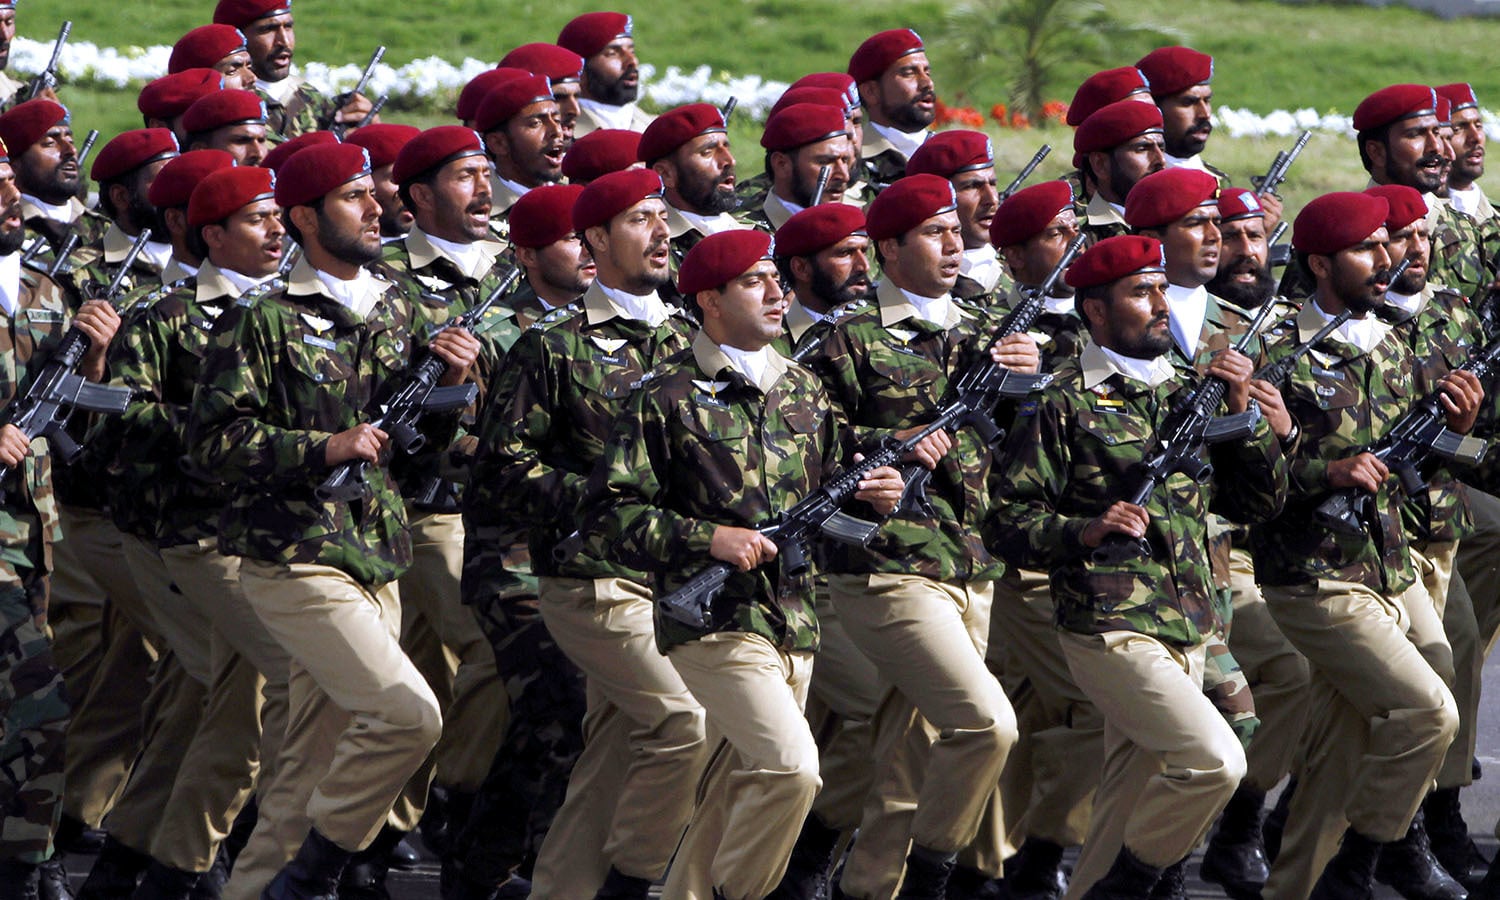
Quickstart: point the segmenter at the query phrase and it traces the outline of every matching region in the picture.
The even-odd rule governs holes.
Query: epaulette
[[[670,371],[680,366],[682,361],[692,353],[691,347],[677,352],[660,361],[656,366],[646,372],[639,378],[630,384],[630,388],[633,392],[664,376]]]
[[[860,298],[833,308],[823,321],[829,325],[836,325],[871,307],[872,303],[869,298]]]
[[[287,282],[280,277],[276,277],[253,287],[242,294],[235,301],[237,306],[248,308],[254,305],[260,299],[278,290],[282,290],[287,286]]]
[[[189,284],[196,281],[196,276],[187,276],[174,282],[162,285],[153,290],[145,293],[129,305],[129,309],[151,305]]]
[[[566,306],[553,309],[533,323],[528,330],[543,331],[582,310],[578,303],[571,303]]]

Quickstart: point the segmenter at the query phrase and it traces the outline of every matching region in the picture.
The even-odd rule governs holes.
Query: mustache
[[[1416,161],[1417,167],[1424,167],[1443,164],[1445,158],[1441,154],[1434,152],[1425,154]]]
[[[1213,126],[1210,120],[1205,119],[1197,121],[1190,129],[1188,133],[1211,133]]]

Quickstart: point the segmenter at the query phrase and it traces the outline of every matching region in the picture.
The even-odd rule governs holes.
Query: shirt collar
[[[35,196],[23,193],[21,196],[23,205],[23,218],[32,218],[39,216],[52,221],[71,224],[83,214],[84,208],[75,197],[62,204],[50,204]]]
[[[449,241],[427,233],[414,225],[405,240],[413,268],[424,268],[439,258],[448,259],[462,274],[477,281],[493,267],[495,261],[502,249],[498,242],[485,240],[462,243]]]
[[[654,328],[666,321],[671,313],[655,292],[644,295],[636,295],[604,285],[597,278],[583,297],[590,324],[597,324],[612,318],[624,318],[642,322]]]
[[[103,236],[104,261],[112,264],[121,262],[129,253],[135,242],[117,223],[112,223]],[[170,243],[148,240],[143,247],[137,259],[158,272],[164,269],[172,257],[172,248]]]
[[[877,299],[879,304],[882,324],[888,327],[909,319],[918,319],[929,322],[945,330],[951,329],[967,316],[947,293],[940,298],[920,298],[900,288],[886,278],[877,288]],[[943,316],[937,321],[927,318],[927,314]]]
[[[1083,388],[1091,390],[1115,373],[1125,379],[1153,388],[1175,377],[1176,372],[1165,354],[1149,360],[1138,359],[1119,354],[1091,341],[1084,346],[1080,354],[1080,365],[1084,378]]]
[[[781,197],[772,190],[767,193],[763,206],[766,215],[774,230],[779,229],[796,213],[803,211],[803,207]]]
[[[705,374],[715,377],[726,369],[731,369],[737,372],[750,384],[755,386],[763,395],[768,394],[789,368],[787,360],[768,346],[758,351],[747,351],[725,345],[717,345],[701,330],[693,337],[692,348],[695,361]]]
[[[723,232],[743,229],[747,227],[727,212],[706,216],[669,206],[667,206],[670,237],[676,238],[693,229],[703,236],[707,236]]]
[[[985,292],[993,290],[1003,272],[997,251],[989,245],[963,251],[960,268],[960,275],[979,283]]]
[[[1176,157],[1169,154],[1164,154],[1166,168],[1175,168],[1179,167],[1195,169],[1201,171],[1208,172],[1206,164],[1202,159],[1201,154],[1195,154],[1189,157],[1183,158]]]
[[[593,99],[580,97],[578,101],[581,108],[589,112],[607,128],[614,129],[629,130],[633,119],[633,104],[616,105],[606,104]]]
[[[913,153],[923,145],[931,133],[925,128],[915,132],[906,132],[891,126],[886,126],[869,120],[865,125],[866,129],[872,129],[887,141],[898,152],[904,157],[909,159]]]
[[[794,297],[789,304],[783,318],[785,326],[794,344],[814,325],[825,320],[827,316],[809,309],[803,305]]]
[[[304,258],[297,263],[296,270],[306,268],[316,277],[310,282],[303,278],[302,283],[312,286],[315,290],[352,312],[361,320],[366,319],[385,290],[386,284],[378,279],[368,269],[360,268],[355,278],[346,281],[321,270],[315,269]]]
[[[1390,331],[1391,327],[1377,316],[1367,313],[1363,319],[1351,318],[1332,332],[1331,337],[1366,353],[1376,348]],[[1322,310],[1314,298],[1304,303],[1298,316],[1299,338],[1304,341],[1309,339],[1323,326],[1336,318]]]
[[[1115,224],[1122,226],[1126,225],[1123,216],[1123,207],[1109,201],[1096,191],[1088,202],[1085,215],[1089,226],[1095,226]]]
[[[257,279],[230,269],[220,268],[210,261],[205,261],[204,265],[198,269],[195,299],[200,302],[226,296],[237,298],[256,286],[276,276],[272,275]]]
[[[286,77],[276,82],[268,82],[261,79],[257,79],[254,86],[256,90],[279,105],[286,106],[294,96],[301,83],[301,79],[290,74]]]
[[[20,301],[21,271],[21,255],[18,251],[0,257],[0,305],[7,317],[13,317]]]
[[[1178,347],[1189,361],[1195,358],[1207,311],[1208,295],[1206,288],[1202,286],[1191,288],[1168,284],[1166,291],[1171,331]]]

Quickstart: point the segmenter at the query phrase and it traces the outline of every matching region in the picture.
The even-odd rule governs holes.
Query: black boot
[[[1149,900],[1187,900],[1185,877],[1187,857],[1177,863],[1162,870],[1156,884],[1149,895]]]
[[[38,867],[38,895],[41,900],[74,900],[62,852],[54,852],[53,856]]]
[[[221,900],[223,889],[230,877],[232,864],[230,854],[222,841],[210,869],[206,872],[201,874],[190,895],[190,900]]]
[[[1423,811],[1419,808],[1414,816],[1405,837],[1382,846],[1375,874],[1377,880],[1396,889],[1406,900],[1464,900],[1468,892],[1445,871],[1432,852],[1425,827]]]
[[[1259,900],[1269,873],[1269,865],[1264,848],[1262,829],[1265,793],[1242,784],[1234,793],[1221,816],[1217,829],[1206,847],[1200,869],[1200,876],[1203,880],[1220,885],[1231,900]]]
[[[1018,849],[1016,854],[1006,861],[1004,882],[1005,896],[1013,900],[1061,900],[1067,889],[1067,878],[1062,867],[1064,847],[1049,841],[1029,836]]]
[[[391,900],[386,884],[393,848],[406,837],[406,833],[385,826],[367,848],[352,855],[340,878],[338,894],[339,900]]]
[[[353,855],[312,828],[296,854],[275,876],[262,894],[262,900],[337,900],[340,876]]]
[[[955,865],[956,854],[939,852],[914,843],[906,858],[905,876],[895,900],[945,900],[946,886]]]
[[[1471,890],[1469,896],[1470,900],[1500,900],[1500,866],[1492,865],[1484,878],[1475,888]]]
[[[92,855],[100,852],[106,836],[103,830],[91,828],[79,819],[63,813],[54,840],[54,845],[58,851],[80,855]]]
[[[1268,863],[1274,863],[1280,849],[1282,837],[1289,814],[1289,808],[1298,782],[1294,775],[1287,783],[1271,812],[1267,815],[1262,825],[1263,847]]]
[[[1109,871],[1083,894],[1083,900],[1139,900],[1149,896],[1162,874],[1162,870],[1141,861],[1127,848],[1122,846]]]
[[[604,883],[595,895],[595,900],[646,900],[652,881],[646,878],[628,876],[611,866]]]
[[[417,868],[422,858],[420,853],[411,842],[408,834],[404,832],[397,832],[399,839],[388,848],[386,863],[388,868],[400,871],[411,871]]]
[[[153,860],[134,895],[132,900],[190,900],[194,888],[200,877],[199,873],[177,869]]]
[[[1345,832],[1338,850],[1334,857],[1328,862],[1310,894],[1309,900],[1369,900],[1373,895],[1373,882],[1377,859],[1381,856],[1382,844],[1365,837],[1350,827]]]
[[[768,896],[767,900],[826,900],[829,888],[829,876],[833,863],[833,855],[840,833],[822,823],[816,815],[809,813],[790,855],[786,871],[777,888]]]
[[[956,864],[949,876],[945,892],[946,900],[1001,900],[1005,895],[1000,879],[992,877],[978,869]]]
[[[138,880],[152,862],[149,855],[130,848],[112,837],[107,837],[93,866],[77,895],[78,900],[128,900],[135,891]]]
[[[39,869],[37,865],[16,860],[2,860],[0,864],[0,897],[17,900],[38,900]]]
[[[1474,888],[1482,882],[1490,866],[1471,838],[1462,811],[1458,787],[1434,790],[1423,803],[1423,814],[1433,853],[1446,871],[1467,888]]]

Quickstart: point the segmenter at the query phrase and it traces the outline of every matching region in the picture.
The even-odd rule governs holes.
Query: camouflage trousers
[[[3,735],[0,739],[0,857],[32,863],[42,863],[52,856],[52,841],[62,811],[64,740],[71,712],[45,627],[45,580],[33,572],[21,575],[6,565],[0,585],[0,708],[3,712]]]

